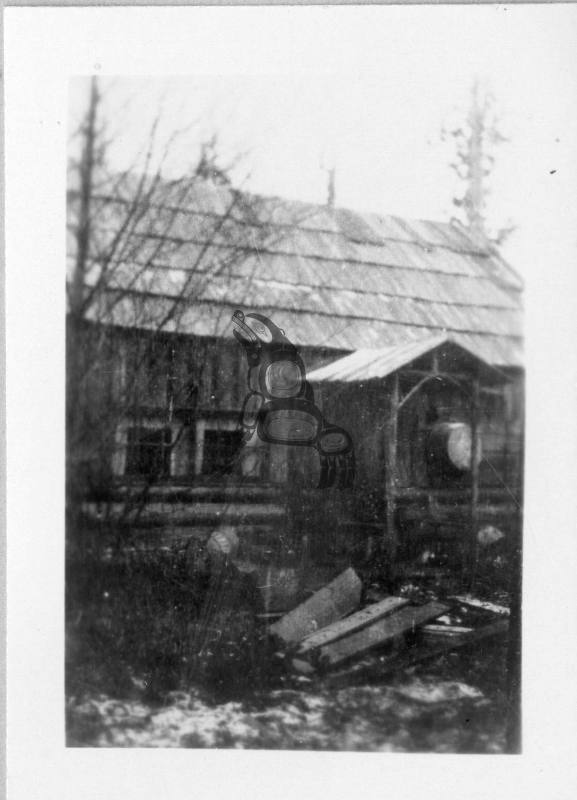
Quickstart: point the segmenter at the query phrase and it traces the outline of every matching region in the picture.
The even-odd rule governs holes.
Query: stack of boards
[[[362,585],[354,570],[349,568],[330,583],[272,625],[270,631],[284,650],[291,653],[292,668],[302,674],[331,673],[362,661],[376,652],[387,654],[386,664],[399,666],[411,661],[419,660],[490,635],[507,632],[506,609],[501,618],[475,628],[444,624],[431,624],[439,618],[444,618],[457,604],[457,600],[440,602],[435,600],[419,605],[412,604],[408,598],[391,596],[359,610]],[[407,635],[416,633],[410,655],[405,646]],[[457,605],[462,609],[468,603],[460,597]]]

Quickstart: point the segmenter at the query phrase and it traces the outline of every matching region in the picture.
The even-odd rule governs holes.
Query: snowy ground
[[[404,672],[385,685],[368,685],[339,689],[278,689],[255,694],[245,700],[213,704],[196,691],[169,693],[162,705],[151,706],[137,700],[115,700],[102,695],[81,699],[71,698],[68,704],[68,744],[72,746],[232,748],[382,751],[396,752],[503,753],[505,720],[502,700],[474,684],[455,679],[440,679],[437,668],[432,671],[413,668]]]
[[[499,753],[505,750],[507,637],[495,637],[392,673],[371,672],[371,678],[347,678],[337,686],[295,677],[271,653],[263,629],[255,623],[253,597],[243,582],[227,584],[223,595],[207,596],[207,589],[192,587],[176,557],[156,553],[152,559],[115,564],[88,558],[67,564],[67,744],[79,747],[164,747],[387,751],[406,752]],[[437,589],[408,584],[398,590],[418,602],[437,598]],[[481,624],[502,611],[495,608],[479,610]],[[488,599],[503,606],[507,600],[492,590]],[[459,612],[451,624],[470,624]],[[207,606],[211,612],[207,621],[202,615]]]

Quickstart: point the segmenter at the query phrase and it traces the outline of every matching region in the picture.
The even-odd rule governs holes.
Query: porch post
[[[388,418],[385,430],[385,450],[386,514],[386,526],[383,549],[388,561],[388,572],[390,580],[394,578],[396,569],[397,546],[398,542],[395,521],[396,490],[397,484],[397,449],[398,427],[399,393],[399,379],[398,372],[394,372],[392,379]]]
[[[477,539],[479,492],[479,416],[480,380],[477,372],[473,380],[471,404],[471,492],[470,527],[468,541],[466,579],[469,590],[474,590],[476,578],[477,564]]]

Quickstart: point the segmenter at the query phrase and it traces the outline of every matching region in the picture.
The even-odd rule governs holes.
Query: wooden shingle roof
[[[235,309],[256,310],[273,318],[295,344],[347,351],[395,346],[445,333],[487,362],[499,366],[521,366],[522,356],[521,280],[489,244],[458,225],[412,220],[248,195],[234,195],[229,188],[202,184],[187,194],[187,200],[175,209],[170,188],[166,194],[166,209],[172,208],[170,229],[162,226],[162,205],[150,214],[144,214],[133,234],[141,238],[133,261],[128,258],[103,280],[98,314],[113,325],[153,327],[178,297],[180,309],[164,329],[202,336],[232,336],[231,314]],[[102,244],[112,237],[124,206],[117,199],[98,198],[93,227],[94,236]],[[97,262],[86,278],[93,287],[101,276]],[[161,255],[157,257],[159,237],[165,240]],[[72,238],[70,257],[74,258]]]

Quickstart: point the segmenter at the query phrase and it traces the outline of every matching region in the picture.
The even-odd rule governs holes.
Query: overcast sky
[[[326,200],[328,165],[336,166],[336,204],[354,209],[436,220],[450,219],[456,178],[449,168],[451,145],[441,142],[440,130],[466,112],[471,84],[478,76],[495,94],[502,132],[511,140],[498,148],[488,212],[489,222],[498,227],[512,221],[518,228],[505,248],[505,255],[523,275],[542,268],[540,257],[544,237],[558,241],[559,257],[567,257],[577,240],[576,166],[577,116],[577,76],[574,66],[577,43],[577,8],[488,7],[376,8],[377,15],[350,15],[348,25],[330,29],[331,17],[327,15],[327,37],[314,38],[309,68],[284,63],[282,73],[262,70],[257,74],[229,74],[147,78],[103,77],[104,111],[115,137],[110,155],[115,168],[130,164],[160,108],[162,114],[158,148],[174,130],[191,127],[173,146],[166,170],[171,175],[183,175],[195,162],[199,140],[217,131],[225,160],[241,152],[246,153],[234,176],[252,191],[317,202]],[[87,101],[86,80],[71,84],[71,122],[74,126]],[[276,36],[286,50],[295,31],[278,26],[268,34]]]

